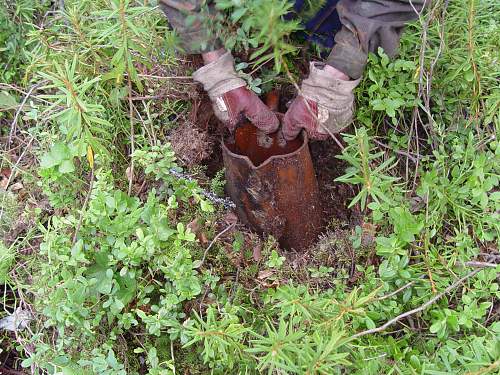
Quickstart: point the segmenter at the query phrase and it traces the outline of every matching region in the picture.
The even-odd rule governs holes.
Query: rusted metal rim
[[[299,148],[294,151],[290,153],[279,155],[274,155],[270,157],[265,161],[257,166],[254,164],[248,156],[235,153],[230,150],[226,145],[225,136],[222,137],[221,143],[224,150],[232,157],[239,159],[246,160],[254,169],[258,169],[265,166],[270,163],[274,160],[286,158],[293,156],[302,152],[303,148],[308,145],[308,139],[306,131],[301,131],[302,144]]]

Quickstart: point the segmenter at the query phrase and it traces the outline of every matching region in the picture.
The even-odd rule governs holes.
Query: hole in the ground
[[[331,139],[323,141],[316,141],[310,142],[310,150],[317,177],[323,211],[323,218],[326,224],[330,223],[332,219],[336,222],[346,226],[351,226],[359,223],[359,213],[354,208],[349,210],[348,206],[355,194],[354,187],[334,180],[344,174],[346,166],[344,161],[335,157],[341,153],[339,146]]]
[[[354,209],[349,209],[348,206],[355,194],[353,187],[345,184],[333,181],[343,174],[346,166],[344,161],[335,157],[341,153],[340,147],[331,139],[324,141],[313,141],[309,143],[311,155],[318,182],[322,211],[322,223],[323,229],[334,223],[345,228],[353,226],[360,223],[360,214]],[[214,116],[209,123],[208,130],[216,140],[213,144],[213,149],[211,155],[202,162],[206,167],[206,173],[208,177],[213,178],[223,167],[222,149],[220,143],[222,128]],[[280,97],[280,109],[286,111],[285,106],[289,98]]]

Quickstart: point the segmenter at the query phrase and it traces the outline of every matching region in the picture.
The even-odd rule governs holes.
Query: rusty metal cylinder
[[[288,249],[302,250],[314,243],[321,231],[321,213],[318,186],[309,150],[307,136],[304,131],[297,139],[286,143],[280,132],[269,135],[263,134],[248,122],[238,128],[233,137],[227,137],[222,140],[222,146],[225,171],[227,192],[236,205],[236,212],[241,221],[257,233],[271,235],[277,239],[283,248]]]

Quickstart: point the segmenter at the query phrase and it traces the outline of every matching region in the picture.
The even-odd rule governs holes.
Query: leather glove
[[[275,114],[259,99],[257,95],[247,88],[245,81],[238,76],[234,68],[234,60],[231,53],[227,52],[216,60],[202,67],[192,74],[194,80],[201,83],[208,94],[211,100],[215,115],[220,120],[232,131],[243,117],[247,117],[256,127],[267,133],[271,133],[277,130],[279,125],[279,121]]]
[[[348,81],[336,78],[324,70],[324,64],[315,62],[310,64],[310,74],[308,78],[302,82],[301,89],[301,94],[293,102],[284,117],[283,124],[283,132],[285,139],[290,140],[296,138],[302,128],[306,129],[310,139],[326,139],[331,134],[339,133],[341,131],[351,123],[354,109],[354,100],[353,89],[359,84],[360,79]],[[309,105],[310,109],[306,106],[306,100]]]

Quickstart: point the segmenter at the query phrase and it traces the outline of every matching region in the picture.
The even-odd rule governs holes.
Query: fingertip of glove
[[[276,132],[279,128],[279,123],[277,123],[275,124],[268,125],[262,126],[258,126],[264,133],[269,134]]]
[[[293,130],[292,122],[287,112],[284,116],[282,122],[282,134],[286,141],[290,141],[296,137],[292,134],[296,132]]]
[[[268,127],[264,132],[267,134],[275,133],[279,128],[279,124],[275,126]]]
[[[291,111],[288,111],[283,115],[282,120],[282,124],[283,128],[291,127],[292,123],[292,117],[289,112]]]
[[[294,136],[294,135],[286,133],[287,132],[283,132],[283,138],[288,142],[294,140],[297,136],[298,134]]]
[[[289,120],[285,120],[284,118],[283,122],[282,131],[283,136],[286,141],[290,141],[294,139],[298,136],[301,131],[301,128],[297,128],[293,126],[292,122]]]
[[[255,126],[267,134],[273,133],[278,130],[280,123],[275,113],[271,112],[264,111],[260,113],[256,117],[249,119],[253,121]]]

